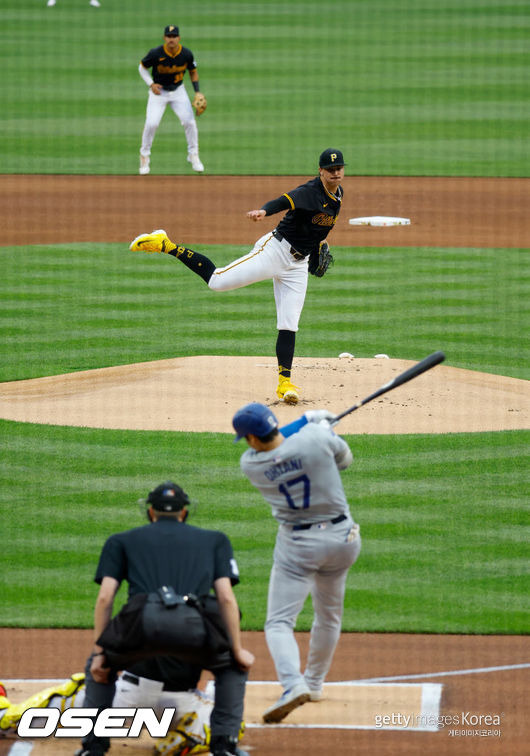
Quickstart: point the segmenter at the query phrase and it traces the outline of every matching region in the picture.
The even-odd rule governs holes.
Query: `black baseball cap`
[[[164,36],[179,36],[179,30],[178,26],[170,25],[169,25],[165,27],[164,32]]]
[[[170,481],[166,481],[158,486],[148,494],[147,503],[152,506],[155,510],[163,512],[177,512],[189,505],[189,498],[182,488]]]
[[[329,148],[322,152],[319,158],[319,168],[328,168],[338,166],[344,166],[345,164],[342,153],[339,149]]]

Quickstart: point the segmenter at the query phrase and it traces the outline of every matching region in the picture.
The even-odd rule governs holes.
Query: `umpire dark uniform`
[[[169,678],[175,688],[180,675],[183,689],[193,685],[203,668],[212,670],[216,681],[215,702],[211,717],[211,752],[216,756],[249,756],[236,746],[243,714],[244,693],[248,671],[254,660],[253,655],[241,646],[239,625],[240,613],[232,588],[240,579],[229,539],[221,532],[201,529],[186,524],[189,500],[183,489],[168,481],[151,491],[147,499],[150,524],[108,537],[101,553],[95,579],[100,586],[95,608],[95,644],[86,666],[86,691],[85,706],[100,709],[112,706],[117,671],[124,668],[155,679]],[[168,619],[172,633],[180,615],[180,605],[175,613],[167,613],[166,609],[173,606],[167,595],[184,606],[183,601],[190,595],[195,603],[185,611],[193,614],[190,621],[186,620],[176,649],[170,648],[177,661],[164,672],[164,655],[168,655],[167,643],[146,638],[140,648],[130,642],[148,627],[145,611],[152,609]],[[203,607],[214,603],[222,633],[228,641],[225,646],[203,643],[202,636],[210,638],[207,628],[212,624],[194,610],[195,605]],[[110,740],[89,734],[83,741],[77,756],[102,756],[110,746]],[[128,602],[111,621],[114,598],[123,579],[128,582]],[[217,601],[207,597],[213,589]]]

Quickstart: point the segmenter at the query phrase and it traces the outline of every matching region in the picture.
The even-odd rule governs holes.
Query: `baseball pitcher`
[[[319,157],[319,176],[247,213],[247,217],[258,223],[268,216],[286,211],[284,216],[273,230],[260,237],[250,253],[219,269],[208,257],[181,245],[174,244],[162,229],[136,237],[130,244],[131,251],[158,252],[170,254],[177,258],[206,282],[209,288],[215,291],[229,291],[263,280],[272,279],[277,316],[277,328],[276,353],[279,377],[277,396],[283,402],[295,404],[299,401],[300,389],[290,381],[295,348],[295,339],[307,289],[308,272],[321,278],[334,260],[325,239],[336,223],[344,194],[340,183],[344,176],[344,162],[342,152],[337,149],[326,149]]]

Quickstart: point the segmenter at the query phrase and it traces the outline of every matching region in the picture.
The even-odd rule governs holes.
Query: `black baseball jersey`
[[[175,54],[171,54],[164,45],[163,45],[150,50],[140,63],[146,68],[152,68],[152,77],[154,82],[161,84],[165,90],[172,91],[181,85],[186,71],[196,69],[197,65],[194,59],[193,53],[189,49],[179,45]]]
[[[304,255],[308,255],[314,250],[318,251],[319,243],[325,239],[335,224],[340,211],[343,194],[342,187],[338,186],[336,194],[332,194],[326,190],[319,176],[313,179],[276,199],[266,203],[263,207],[268,215],[287,209],[289,210],[279,223],[277,227],[278,232],[289,242],[294,249]]]
[[[104,577],[111,577],[120,582],[127,580],[129,587],[129,598],[135,594],[153,592],[163,585],[173,586],[177,594],[193,593],[197,595],[207,595],[217,579],[228,576],[233,584],[239,583],[238,569],[228,537],[219,531],[206,530],[180,523],[175,518],[163,518],[144,526],[110,536],[103,547],[94,580],[99,584]]]

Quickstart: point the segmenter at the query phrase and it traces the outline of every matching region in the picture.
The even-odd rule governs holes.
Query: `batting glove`
[[[335,418],[335,414],[327,410],[309,410],[304,413],[304,415],[308,422],[312,422],[321,423],[322,421],[326,422],[321,424],[331,425],[331,421]]]

